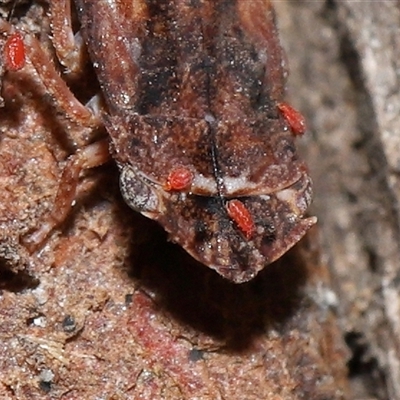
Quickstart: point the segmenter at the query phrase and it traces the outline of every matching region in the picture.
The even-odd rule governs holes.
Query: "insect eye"
[[[120,176],[120,187],[121,193],[126,203],[133,209],[142,213],[153,213],[159,211],[160,205],[158,197],[154,190],[143,177],[137,174],[131,167],[127,166],[122,169]]]

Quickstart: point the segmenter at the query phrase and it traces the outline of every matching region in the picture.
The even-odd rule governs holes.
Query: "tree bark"
[[[1,109],[0,166],[0,264],[2,292],[0,298],[0,390],[1,398],[92,398],[100,394],[109,398],[200,399],[400,399],[400,388],[399,215],[400,124],[399,119],[400,7],[397,1],[368,2],[363,1],[275,1],[282,42],[288,56],[290,70],[288,99],[307,116],[310,131],[299,141],[315,184],[315,200],[311,214],[319,216],[318,226],[295,249],[248,284],[232,285],[189,258],[167,241],[162,231],[128,209],[122,202],[118,188],[118,172],[112,164],[84,175],[75,209],[64,225],[54,231],[42,250],[30,255],[20,243],[20,237],[40,223],[42,217],[51,209],[65,158],[73,151],[68,135],[82,135],[82,129],[62,119],[52,106],[45,89],[31,68],[4,77],[3,88],[5,107]],[[15,22],[26,31],[36,33],[51,56],[48,34],[50,29],[43,2],[33,2]],[[97,90],[96,82],[82,93],[82,82],[68,82],[81,100]],[[9,2],[2,2],[4,16]]]
[[[400,97],[399,86],[400,40],[399,36],[400,8],[398,1],[358,2],[346,1],[294,2],[276,2],[280,17],[281,29],[291,62],[290,96],[308,118],[311,132],[305,143],[316,192],[314,207],[319,219],[324,260],[328,262],[340,303],[340,319],[345,338],[353,354],[348,365],[355,398],[400,399],[400,329],[399,274],[400,266],[399,239]]]

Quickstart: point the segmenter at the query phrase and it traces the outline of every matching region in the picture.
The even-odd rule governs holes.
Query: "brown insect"
[[[75,0],[81,31],[99,80],[106,106],[98,115],[78,102],[44,56],[37,41],[29,35],[24,36],[26,56],[35,67],[50,92],[62,108],[86,126],[96,126],[99,116],[110,137],[111,155],[119,167],[121,192],[127,204],[140,213],[159,222],[170,235],[171,240],[179,244],[195,258],[233,282],[240,283],[251,279],[268,264],[276,260],[300,240],[316,221],[316,217],[304,218],[312,197],[311,182],[305,165],[297,156],[293,137],[304,132],[304,122],[300,114],[283,102],[284,90],[287,72],[274,20],[274,13],[270,0]],[[56,225],[65,219],[71,207],[80,170],[104,163],[108,158],[108,143],[101,141],[83,148],[71,156],[64,171],[53,211],[38,230],[23,241],[31,249],[40,245]],[[54,42],[61,63],[71,70],[78,67],[80,53],[74,42],[70,21],[70,5],[68,0],[50,2]],[[9,29],[3,21],[2,31]]]

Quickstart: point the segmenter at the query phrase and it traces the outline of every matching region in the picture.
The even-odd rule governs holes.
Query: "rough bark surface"
[[[400,106],[399,83],[399,63],[400,41],[398,33],[400,20],[400,6],[398,1],[348,1],[316,1],[277,2],[284,41],[291,61],[290,95],[295,103],[308,117],[311,132],[306,145],[317,194],[314,205],[319,221],[323,258],[329,265],[339,303],[339,316],[344,336],[352,353],[349,363],[349,376],[355,399],[400,399],[400,300],[398,292],[400,264],[399,243],[399,169],[400,151],[399,110]]]
[[[290,63],[289,98],[308,118],[310,130],[302,142],[315,184],[316,197],[312,213],[319,217],[319,226],[286,257],[269,267],[250,283],[234,286],[188,258],[175,246],[167,243],[162,231],[124,206],[117,187],[117,170],[112,163],[83,175],[76,207],[67,222],[53,233],[41,252],[31,255],[19,243],[20,236],[39,224],[42,216],[50,211],[66,156],[73,151],[68,136],[81,135],[81,130],[62,120],[30,67],[8,76],[2,87],[5,107],[0,110],[0,284],[0,398],[9,399],[139,398],[148,399],[400,399],[400,305],[398,292],[399,272],[399,173],[400,147],[399,98],[400,6],[398,2],[310,1],[275,1],[283,44]],[[48,47],[48,22],[40,4],[32,6],[20,23],[30,30],[41,32],[42,45]]]

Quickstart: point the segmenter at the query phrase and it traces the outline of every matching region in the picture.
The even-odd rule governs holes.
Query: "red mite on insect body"
[[[25,64],[25,47],[22,36],[19,32],[15,32],[10,35],[7,39],[4,46],[4,57],[6,69],[13,71],[17,71],[23,68]]]
[[[305,132],[304,118],[283,101],[287,73],[275,23],[275,15],[270,0],[215,0],[211,1],[169,0],[75,0],[80,30],[99,81],[105,105],[100,117],[108,133],[111,144],[111,155],[120,169],[120,187],[123,198],[130,207],[161,224],[173,240],[199,261],[233,282],[238,283],[249,281],[268,264],[276,260],[299,241],[316,221],[315,217],[304,217],[313,195],[307,168],[297,155],[293,138]],[[65,219],[73,201],[80,171],[101,164],[109,159],[107,142],[103,140],[80,149],[69,158],[63,173],[53,210],[33,234],[24,238],[23,242],[31,251],[38,247],[55,227]],[[55,107],[83,125],[95,127],[98,119],[75,98],[50,62],[46,60],[38,42],[26,34],[27,57],[56,101]],[[78,52],[74,46],[72,28],[64,23],[69,19],[68,0],[49,2],[53,43],[61,64],[74,71]],[[23,58],[19,38],[14,36],[15,45],[7,46],[5,57],[10,69],[15,69]]]
[[[278,103],[277,107],[282,114],[284,118],[288,124],[294,136],[295,135],[303,135],[306,130],[306,125],[305,120],[301,113],[286,103]]]
[[[253,234],[255,227],[251,215],[249,211],[242,202],[236,199],[234,199],[227,202],[226,206],[229,217],[237,224],[239,228],[245,236],[248,241]]]
[[[178,190],[176,191],[184,190],[189,188],[193,180],[193,175],[189,169],[185,167],[179,167],[175,168],[169,173],[166,185],[165,186],[165,190],[169,191],[172,190]]]

